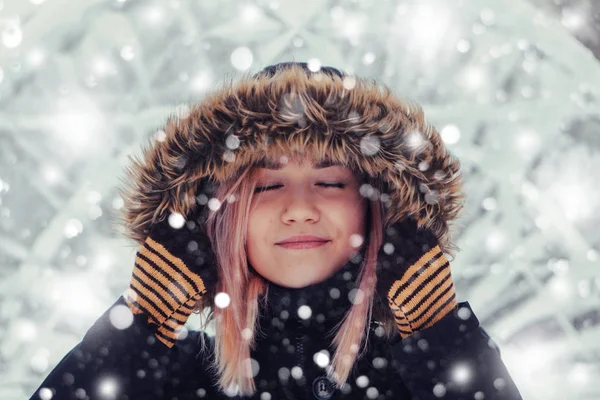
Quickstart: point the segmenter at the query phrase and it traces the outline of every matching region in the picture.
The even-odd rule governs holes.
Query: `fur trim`
[[[276,77],[244,77],[235,84],[230,82],[193,105],[186,116],[169,116],[163,129],[167,137],[159,138],[152,137],[142,149],[142,159],[132,158],[132,165],[127,168],[127,177],[119,191],[125,202],[120,220],[128,237],[142,244],[149,232],[150,226],[170,210],[187,215],[195,208],[195,199],[201,180],[207,178],[219,182],[232,178],[245,167],[264,158],[268,152],[300,153],[308,151],[346,163],[380,184],[388,196],[385,221],[387,227],[408,215],[416,216],[420,225],[433,230],[444,253],[451,254],[456,247],[450,240],[448,223],[457,218],[462,205],[460,162],[449,153],[436,129],[425,120],[421,106],[415,102],[399,98],[387,87],[360,77],[341,78],[318,74],[309,77],[299,66],[280,71]]]

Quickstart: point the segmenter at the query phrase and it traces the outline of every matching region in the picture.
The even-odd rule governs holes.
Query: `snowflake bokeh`
[[[416,1],[341,0],[296,2],[278,1],[201,1],[77,0],[65,12],[56,2],[40,0],[6,0],[0,3],[0,213],[2,274],[0,296],[0,399],[26,398],[96,320],[128,286],[136,249],[112,223],[123,203],[116,190],[130,154],[139,152],[140,143],[149,135],[164,141],[165,132],[157,129],[169,114],[187,115],[187,99],[200,99],[223,79],[285,60],[307,61],[312,71],[326,65],[383,81],[401,96],[417,100],[452,152],[462,161],[467,201],[455,240],[461,249],[452,265],[458,298],[469,301],[484,327],[501,347],[502,358],[525,399],[600,399],[600,230],[600,154],[598,89],[600,85],[600,14],[596,0]],[[112,316],[115,326],[123,328],[132,322],[130,313],[117,309]],[[108,377],[101,389],[104,396],[114,396],[120,385]],[[373,399],[380,394],[362,376],[356,382]],[[379,151],[379,143],[366,140],[360,147],[366,155]],[[468,381],[469,367],[457,365],[455,379]],[[303,371],[281,369],[280,377],[301,379]],[[197,316],[191,316],[182,335],[197,327]],[[230,150],[239,147],[239,139],[233,135],[226,141]],[[217,304],[227,308],[229,296],[220,292]],[[442,398],[447,389],[440,384],[433,393]],[[249,359],[249,370],[254,376],[260,367]],[[316,357],[325,366],[329,356],[322,353]],[[289,104],[289,118],[296,118],[294,104]],[[344,83],[349,89],[355,84],[350,77]],[[421,145],[416,131],[413,145]],[[39,394],[51,398],[49,389]],[[372,367],[382,368],[380,358]]]

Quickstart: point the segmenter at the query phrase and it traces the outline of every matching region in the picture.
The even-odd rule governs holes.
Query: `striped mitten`
[[[217,283],[217,269],[215,265],[215,258],[208,239],[194,220],[184,221],[181,214],[172,214],[153,226],[149,235],[136,254],[135,262],[129,287],[124,297],[133,314],[143,313],[148,316],[148,322],[156,325],[155,336],[170,349],[178,338],[179,332],[194,309],[198,299],[206,294],[208,288]]]
[[[393,312],[401,337],[404,338],[431,326],[441,319],[457,306],[457,301],[449,263],[440,248],[436,237],[429,229],[417,229],[416,220],[412,217],[407,217],[388,229],[377,257],[377,292],[386,298]]]

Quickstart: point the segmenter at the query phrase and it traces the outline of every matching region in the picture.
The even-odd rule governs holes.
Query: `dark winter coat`
[[[343,162],[380,183],[386,205],[385,225],[389,226],[408,214],[418,216],[435,234],[444,253],[450,254],[453,247],[449,233],[449,223],[456,218],[462,205],[459,162],[450,155],[437,131],[425,121],[421,108],[417,104],[397,98],[391,92],[358,79],[351,84],[338,78],[313,79],[303,72],[286,71],[273,80],[263,78],[245,78],[210,95],[181,116],[170,118],[160,134],[152,139],[140,160],[135,160],[130,172],[130,188],[121,191],[125,201],[124,220],[127,235],[142,245],[158,213],[168,210],[186,215],[199,199],[199,186],[205,177],[220,182],[233,178],[245,168],[261,160],[268,146],[290,149],[314,146],[334,161]],[[460,302],[456,309],[434,325],[401,340],[399,335],[386,341],[376,320],[370,326],[367,351],[356,363],[346,385],[334,392],[323,368],[315,362],[315,354],[327,349],[333,357],[330,332],[350,308],[348,279],[356,280],[358,265],[350,263],[325,281],[302,289],[290,289],[270,283],[269,302],[261,312],[260,326],[263,333],[251,355],[257,390],[254,399],[486,399],[516,400],[521,398],[501,359],[499,350],[483,329],[468,302]],[[153,330],[144,314],[135,314],[132,326],[123,330],[113,327],[108,309],[91,328],[80,343],[66,355],[40,386],[54,391],[54,399],[106,399],[101,393],[114,381],[117,399],[224,399],[229,397],[216,391],[215,378],[207,369],[212,353],[210,348],[200,354],[200,335],[213,342],[206,333],[191,331],[171,349],[156,339]],[[313,312],[305,321],[297,315],[298,305],[307,304]],[[113,306],[126,304],[122,295]],[[38,391],[31,398],[40,399]]]
[[[261,327],[265,333],[258,341],[256,349],[252,353],[257,390],[252,399],[453,399],[517,400],[522,398],[501,359],[499,349],[483,329],[468,302],[459,303],[458,308],[431,327],[402,340],[399,335],[390,340],[384,339],[376,321],[371,324],[367,352],[357,361],[345,387],[335,390],[324,369],[315,362],[315,354],[326,350],[333,353],[325,334],[338,323],[350,306],[348,284],[343,274],[356,272],[355,268],[347,266],[327,280],[305,290],[285,288],[272,283],[268,306],[261,319]],[[212,338],[202,332],[191,331],[170,350],[156,339],[144,315],[134,315],[134,322],[128,329],[116,329],[110,321],[110,310],[107,310],[87,333],[80,344],[70,351],[48,376],[31,399],[40,399],[38,392],[42,388],[49,388],[56,392],[53,399],[106,399],[230,399],[216,388],[215,377],[205,369],[212,355],[209,349],[201,353],[200,334],[212,343]],[[295,311],[305,303],[313,311],[308,319],[301,319]],[[113,382],[115,397],[101,395],[103,388],[109,388]],[[341,291],[335,300],[329,292],[334,287]],[[470,374],[462,381],[459,371],[463,367]],[[122,295],[113,306],[125,304]]]

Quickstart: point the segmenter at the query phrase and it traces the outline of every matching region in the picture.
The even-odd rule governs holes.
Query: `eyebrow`
[[[258,167],[267,169],[272,170],[279,170],[283,169],[283,164],[275,161],[269,160],[264,159],[257,164]],[[311,164],[312,168],[317,169],[322,169],[333,166],[344,166],[344,164],[333,160],[326,159],[320,161],[316,163]]]

